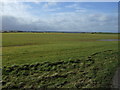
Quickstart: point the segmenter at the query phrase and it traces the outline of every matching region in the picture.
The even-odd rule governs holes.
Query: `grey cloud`
[[[26,20],[26,23],[25,21],[21,22],[19,21],[23,21],[18,19],[21,19],[16,17],[10,16],[3,16],[2,19],[2,29],[5,30],[28,30],[26,31],[33,30],[41,30],[50,29],[46,26],[45,25],[43,22],[38,22],[40,23],[36,22],[38,23],[32,22],[28,24]]]
[[[5,30],[27,30],[27,31],[31,30],[48,31],[50,30],[55,31],[79,31],[84,32],[89,31],[87,32],[94,31],[113,31],[114,33],[115,29],[117,32],[117,16],[98,15],[95,14],[91,15],[86,15],[72,14],[74,15],[70,14],[69,17],[67,13],[67,15],[65,14],[61,14],[63,15],[57,14],[59,15],[54,15],[48,18],[40,18],[40,17],[34,21],[34,19],[32,22],[32,18],[28,20],[29,19],[15,17],[13,16],[3,16],[2,19],[2,29]]]

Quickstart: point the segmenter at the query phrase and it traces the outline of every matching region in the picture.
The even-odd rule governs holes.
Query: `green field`
[[[110,86],[110,81],[112,78],[114,72],[118,64],[118,41],[99,41],[102,39],[118,39],[118,34],[92,34],[84,33],[86,34],[78,33],[3,33],[2,35],[3,39],[2,43],[3,45],[2,50],[3,56],[2,54],[3,61],[2,59],[3,73],[3,88],[14,88],[12,87],[19,88],[41,88],[46,87],[51,88],[49,87],[56,88],[54,87],[65,88],[85,88],[108,87]]]

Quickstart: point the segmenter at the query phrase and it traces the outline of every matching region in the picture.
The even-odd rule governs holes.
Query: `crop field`
[[[2,49],[2,62],[3,78],[2,85],[3,83],[3,88],[89,88],[110,87],[111,85],[111,81],[115,71],[119,64],[118,61],[118,53],[119,55],[118,46],[118,41],[102,41],[102,39],[118,39],[118,34],[102,34],[80,33],[3,33],[2,36],[3,37],[2,44],[3,44]]]

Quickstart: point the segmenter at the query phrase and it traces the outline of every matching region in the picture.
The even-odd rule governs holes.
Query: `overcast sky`
[[[2,13],[2,29],[5,30],[27,30],[49,31],[68,31],[77,32],[75,31],[82,32],[117,32],[118,30],[118,3],[116,2],[73,2],[33,2],[15,2],[11,3],[5,2],[3,5],[2,10],[0,10]]]

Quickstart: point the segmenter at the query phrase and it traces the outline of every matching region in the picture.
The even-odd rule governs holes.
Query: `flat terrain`
[[[116,41],[98,41],[101,39],[116,39],[118,38],[117,34],[88,34],[70,33],[4,33],[3,36],[3,66],[6,65],[20,64],[31,63],[48,61],[52,62],[62,60],[66,61],[70,59],[77,58],[83,58],[88,56],[92,54],[93,53],[108,50],[117,50],[118,48],[118,42]]]
[[[118,34],[95,34],[67,33],[3,33],[3,66],[3,87],[6,88],[10,87],[11,88],[15,87],[18,88],[31,88],[52,87],[64,87],[62,88],[69,87],[84,88],[86,87],[90,88],[99,87],[109,87],[110,85],[110,80],[112,80],[113,75],[114,71],[117,67],[118,63],[118,41],[99,41],[102,39],[118,39]]]

